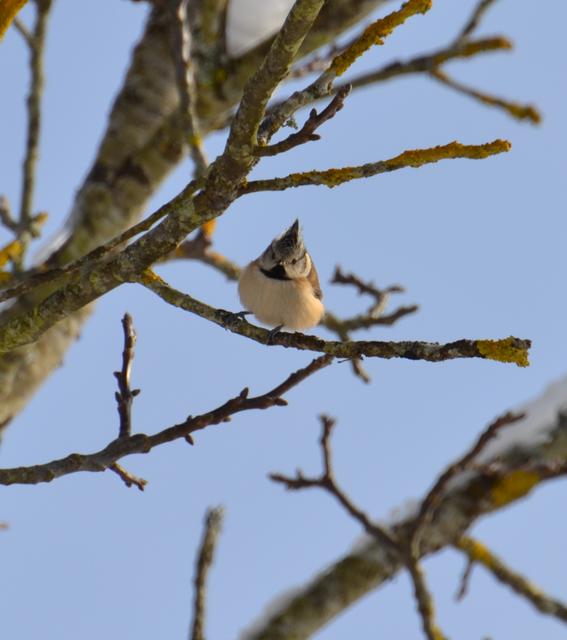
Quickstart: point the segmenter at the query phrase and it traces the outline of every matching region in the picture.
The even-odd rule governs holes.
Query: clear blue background
[[[353,377],[348,364],[335,364],[288,394],[289,407],[240,415],[197,436],[193,449],[180,441],[123,462],[151,482],[144,493],[125,487],[113,473],[71,475],[47,485],[3,488],[0,518],[11,526],[0,541],[4,593],[0,601],[0,634],[10,639],[184,638],[189,624],[194,557],[207,505],[225,504],[227,517],[209,587],[207,637],[233,638],[258,615],[273,596],[302,583],[346,551],[361,532],[329,497],[317,492],[287,493],[265,479],[270,471],[320,470],[317,415],[324,411],[340,420],[334,441],[337,477],[356,502],[380,519],[409,499],[422,496],[438,473],[466,448],[492,417],[536,394],[567,369],[565,278],[565,144],[565,45],[566,3],[550,0],[525,2],[501,1],[486,15],[481,34],[507,33],[517,49],[449,65],[457,78],[503,96],[536,103],[545,115],[542,127],[519,123],[421,77],[409,77],[352,94],[341,114],[322,128],[323,140],[260,164],[256,176],[282,175],[296,170],[356,164],[391,157],[406,149],[458,141],[474,144],[505,137],[513,142],[512,152],[480,162],[457,160],[351,183],[334,190],[312,188],[241,198],[219,222],[215,248],[241,264],[256,256],[272,237],[299,215],[323,282],[328,309],[348,315],[363,308],[366,302],[350,291],[327,285],[336,263],[382,285],[401,282],[408,292],[394,302],[421,304],[421,311],[391,328],[378,328],[360,338],[445,340],[518,335],[534,339],[530,369],[477,360],[435,364],[373,360],[364,362],[374,381],[368,387]],[[0,451],[2,467],[40,463],[75,451],[88,452],[101,448],[118,433],[112,371],[120,366],[122,313],[132,312],[139,337],[132,381],[143,390],[133,409],[135,430],[150,433],[219,404],[245,386],[261,394],[310,361],[310,354],[264,347],[168,306],[139,287],[127,286],[104,297],[79,340],[27,409],[10,426]],[[91,162],[147,11],[144,3],[57,1],[53,11],[46,58],[47,84],[36,207],[50,212],[49,231],[59,227]],[[449,636],[465,640],[482,637],[553,640],[566,637],[564,627],[541,615],[477,568],[468,598],[458,606],[453,601],[464,559],[447,550],[425,563],[442,628]],[[533,496],[477,524],[473,533],[547,590],[566,599],[564,480],[537,490]],[[0,188],[17,205],[25,127],[24,98],[28,81],[27,54],[19,35],[11,29],[0,46],[2,97]],[[407,577],[402,574],[318,633],[317,638],[420,638],[421,632]],[[356,72],[435,48],[453,39],[475,2],[436,0],[428,16],[414,18],[356,65]],[[166,280],[215,306],[239,308],[234,284],[198,264],[178,263],[160,268]],[[191,171],[185,162],[152,200],[149,213],[180,190]],[[211,158],[223,148],[224,132],[207,141]]]

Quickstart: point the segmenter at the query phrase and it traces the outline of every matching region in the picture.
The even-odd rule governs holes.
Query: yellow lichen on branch
[[[463,536],[453,544],[468,557],[470,563],[478,563],[486,569],[499,581],[510,588],[517,594],[525,598],[543,614],[555,616],[559,620],[567,623],[567,606],[562,602],[550,596],[524,576],[517,572],[507,565],[487,547],[478,541],[467,536]]]
[[[454,545],[466,553],[471,560],[484,565],[484,566],[491,567],[491,559],[492,555],[486,546],[479,542],[470,538],[460,538]]]
[[[10,261],[16,260],[22,256],[24,248],[22,242],[18,240],[15,240],[10,242],[2,248],[0,250],[0,267],[2,267]]]
[[[517,339],[510,337],[499,341],[491,340],[477,340],[477,347],[480,353],[486,358],[502,362],[514,363],[521,367],[525,367],[529,366],[528,351],[517,346]]]
[[[518,469],[509,473],[500,479],[491,489],[490,494],[492,503],[495,508],[500,508],[527,495],[542,479],[540,474],[532,470]]]
[[[399,10],[377,20],[366,28],[362,35],[345,51],[334,58],[329,69],[337,76],[342,75],[355,61],[359,57],[374,45],[379,45],[383,44],[383,38],[387,37],[394,29],[402,24],[410,17],[418,13],[425,13],[431,8],[432,4],[431,0],[408,0]]]
[[[508,39],[502,36],[496,36],[492,38],[486,38],[465,42],[459,52],[459,58],[469,58],[483,52],[489,52],[497,50],[511,50],[513,47],[512,42]],[[442,64],[450,59],[446,52],[442,52],[434,61],[434,65]]]
[[[416,168],[428,164],[444,159],[456,158],[483,159],[496,154],[509,151],[511,147],[510,142],[498,139],[489,143],[478,145],[464,145],[456,141],[448,144],[426,149],[408,150],[393,158],[385,161],[385,164],[392,169],[403,167],[412,167]]]
[[[21,8],[26,4],[27,0],[3,0],[0,4],[0,39],[2,38]]]
[[[498,139],[491,142],[479,145],[465,145],[455,142],[431,148],[408,150],[390,159],[363,165],[295,173],[279,178],[251,181],[243,185],[240,191],[240,195],[261,191],[279,191],[300,186],[313,185],[322,185],[331,188],[355,179],[367,178],[376,175],[408,167],[416,168],[446,159],[464,158],[469,159],[483,159],[493,155],[509,151],[511,147],[510,142]]]
[[[150,284],[154,282],[165,285],[167,284],[156,272],[151,269],[147,269],[142,272],[139,278],[140,282],[144,284]]]

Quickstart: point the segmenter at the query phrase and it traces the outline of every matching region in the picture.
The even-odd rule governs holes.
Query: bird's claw
[[[274,339],[276,335],[278,335],[283,327],[283,325],[279,325],[270,330],[268,334],[267,344],[269,345],[273,344]]]

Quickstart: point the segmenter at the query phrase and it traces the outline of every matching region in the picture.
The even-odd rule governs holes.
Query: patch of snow
[[[567,376],[549,385],[544,392],[532,400],[514,409],[512,413],[522,413],[526,416],[519,421],[503,427],[474,460],[476,464],[485,464],[496,459],[504,453],[516,448],[530,449],[543,443],[547,440],[551,431],[555,428],[560,413],[567,410]]]
[[[226,40],[227,50],[230,57],[238,57],[273,35],[279,30],[293,5],[295,0],[229,0],[227,15]]]

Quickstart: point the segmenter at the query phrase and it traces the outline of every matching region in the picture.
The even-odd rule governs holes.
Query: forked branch
[[[230,421],[231,417],[240,412],[257,409],[265,409],[277,406],[284,406],[288,403],[282,396],[316,372],[330,365],[333,360],[331,356],[325,355],[314,360],[307,366],[291,374],[280,384],[263,395],[250,397],[247,387],[239,394],[213,410],[194,417],[190,416],[184,421],[150,436],[140,433],[113,440],[104,449],[92,454],[74,454],[40,465],[7,469],[0,469],[0,484],[34,484],[51,481],[62,476],[82,471],[101,472],[110,468],[121,476],[126,481],[120,469],[114,468],[117,461],[128,455],[148,453],[155,447],[180,439],[186,439],[194,433],[210,426]],[[131,475],[129,480],[136,485]]]

